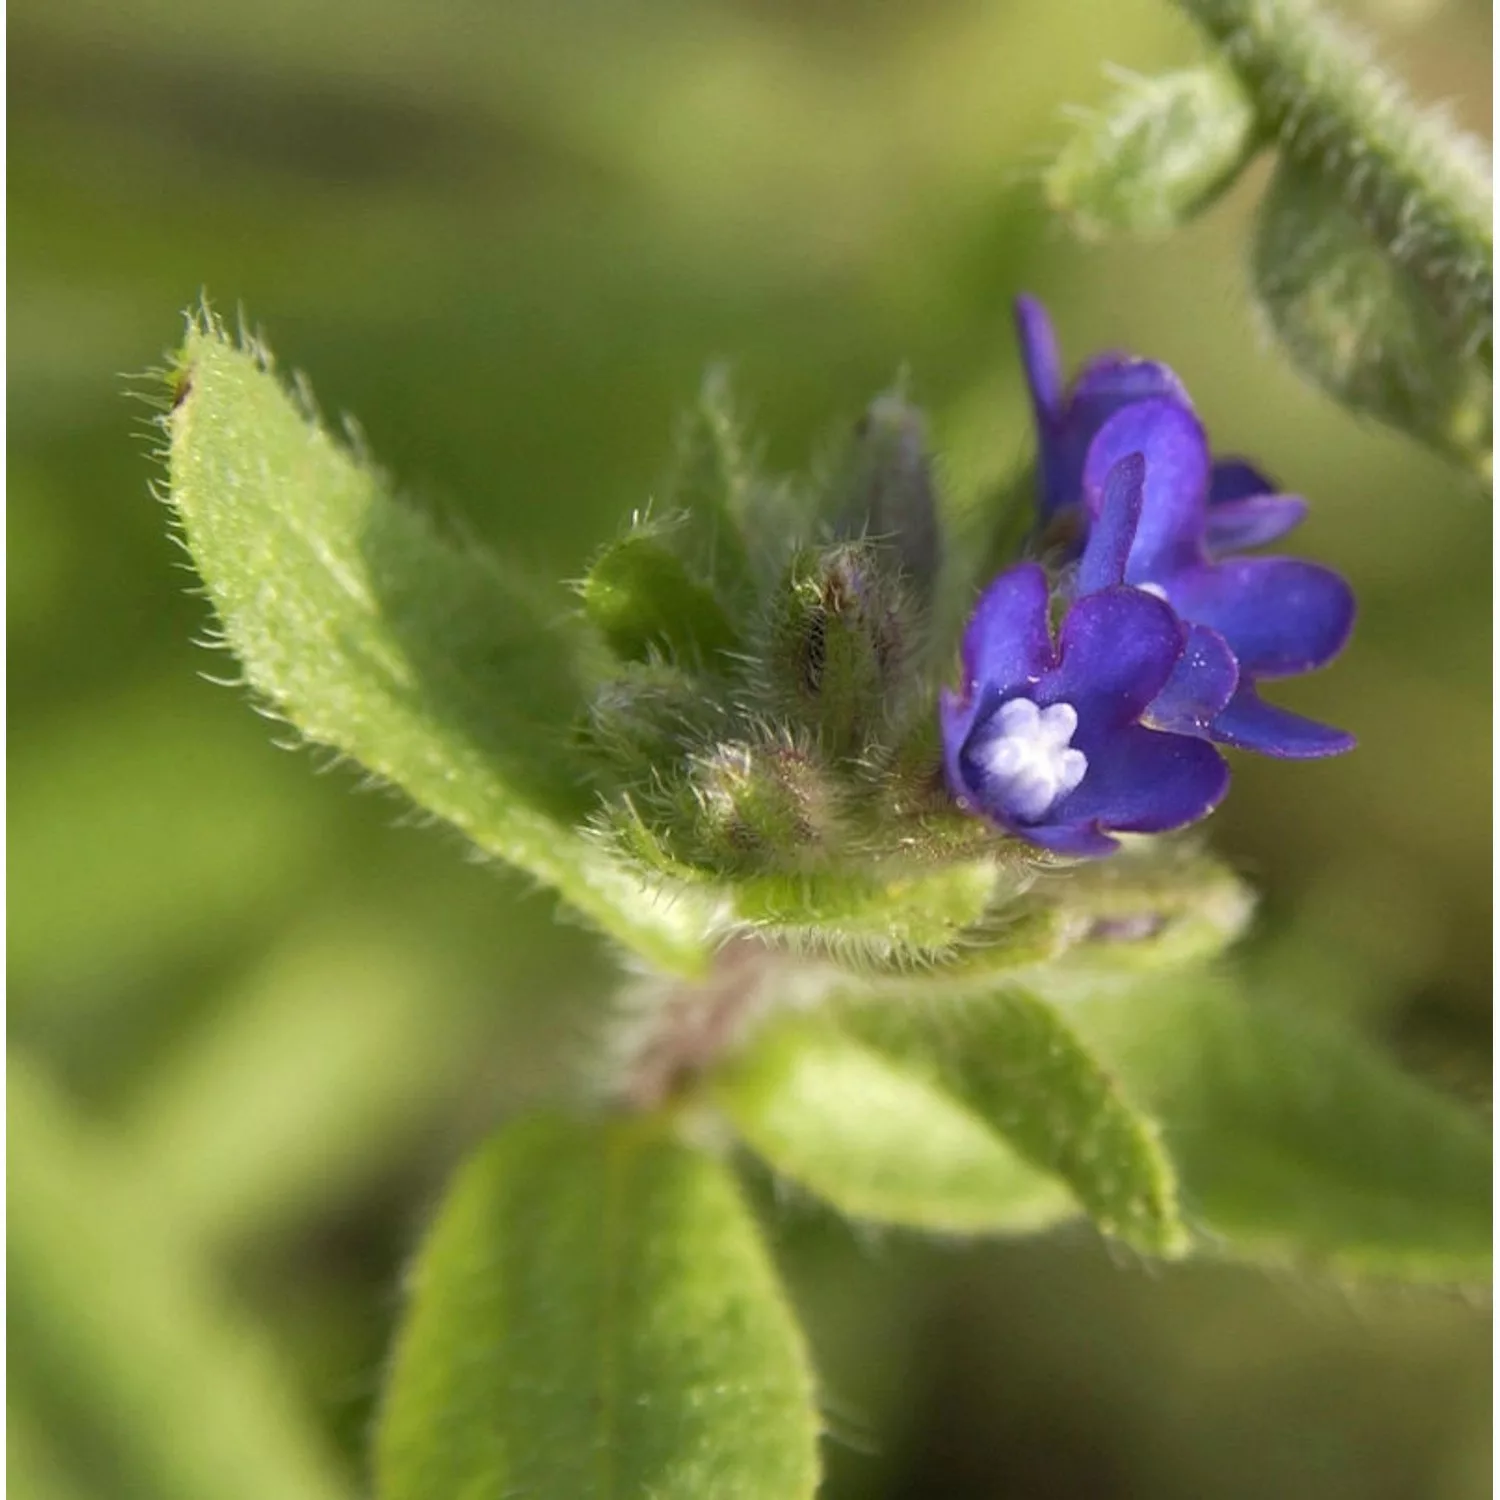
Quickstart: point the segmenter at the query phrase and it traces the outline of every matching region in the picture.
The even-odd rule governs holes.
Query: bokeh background
[[[1222,447],[1253,453],[1314,503],[1301,548],[1353,576],[1363,617],[1346,658],[1284,696],[1358,732],[1359,753],[1325,765],[1242,763],[1216,841],[1267,895],[1242,964],[1304,1005],[1338,1011],[1480,1110],[1488,1107],[1490,914],[1489,499],[1410,445],[1352,420],[1292,376],[1251,315],[1241,265],[1260,168],[1202,222],[1162,244],[1081,247],[1043,213],[1034,181],[1069,105],[1102,98],[1105,62],[1146,71],[1195,58],[1197,40],[1163,0],[949,0],[917,6],[778,0],[316,0],[19,0],[9,8],[10,1473],[18,1498],[195,1500],[356,1495],[402,1272],[450,1165],[497,1119],[566,1087],[610,993],[609,955],[540,894],[303,754],[287,754],[193,641],[207,618],[149,493],[153,441],[126,377],[159,361],[200,289],[263,329],[284,363],[307,371],[326,410],[356,413],[384,464],[514,559],[565,578],[661,475],[673,422],[709,360],[728,358],[777,466],[793,467],[905,364],[933,420],[954,492],[1014,470],[1029,450],[1007,302],[1022,287],[1049,299],[1072,357],[1117,344],[1170,360],[1186,378]],[[1122,1264],[1080,1230],[1032,1244],[933,1244],[863,1232],[765,1197],[769,1225],[824,1373],[831,1497],[1453,1498],[1489,1494],[1489,1332],[1485,1311],[1459,1295],[1336,1288],[1266,1271]],[[1479,0],[1362,8],[1414,88],[1487,137],[1491,12]]]

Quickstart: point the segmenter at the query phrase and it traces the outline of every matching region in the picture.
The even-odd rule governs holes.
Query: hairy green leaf
[[[334,440],[275,380],[263,350],[237,348],[211,320],[193,325],[179,362],[170,417],[170,496],[195,565],[250,686],[307,739],[342,751],[466,833],[478,846],[547,882],[612,936],[666,968],[693,971],[704,961],[704,912],[690,900],[660,901],[572,829],[593,804],[585,772],[571,750],[569,727],[582,704],[578,644],[568,636],[563,611],[551,617],[489,558],[445,538],[426,516],[392,498],[376,469]]]
[[[791,1500],[814,1493],[818,1474],[813,1390],[802,1342],[753,1222],[725,1165],[664,1135],[660,1120],[579,1122],[539,1116],[507,1127],[462,1173],[416,1266],[412,1310],[400,1338],[377,1444],[378,1489],[384,1500],[499,1500],[524,1495],[533,1500],[702,1500]]]
[[[1377,61],[1364,37],[1312,0],[1177,0],[1178,4],[1209,36],[1256,104],[1262,130],[1275,137],[1283,157],[1317,176],[1329,200],[1339,202],[1392,263],[1408,271],[1450,333],[1450,349],[1476,352],[1487,369],[1492,361],[1493,274],[1492,195],[1488,154],[1480,142],[1456,130],[1438,111],[1419,109],[1396,79]]]
[[[1081,1032],[1158,1117],[1181,1177],[1184,1203],[1193,1218],[1225,1253],[1274,1260],[1316,1262],[1339,1271],[1438,1281],[1478,1281],[1489,1277],[1491,1234],[1491,1146],[1487,1129],[1455,1103],[1403,1074],[1360,1039],[1279,1002],[1240,1000],[1226,984],[1202,979],[1081,1004],[1072,1013]]]
[[[1452,334],[1421,294],[1410,270],[1390,260],[1346,207],[1331,198],[1316,173],[1287,159],[1280,162],[1259,211],[1251,264],[1256,296],[1298,369],[1345,405],[1398,427],[1488,479],[1492,448],[1492,382],[1489,367],[1472,349],[1455,350]]]
[[[711,1084],[711,1095],[748,1146],[777,1173],[853,1217],[929,1230],[1025,1232],[1080,1213],[1079,1205],[1059,1179],[1027,1163],[986,1121],[919,1069],[903,1067],[903,1059],[862,1044],[830,1021],[797,1016],[770,1027]]]
[[[894,982],[871,998],[856,998],[837,1007],[840,1020],[853,1036],[922,1077],[987,1124],[1033,1166],[1062,1178],[1103,1231],[1149,1253],[1172,1256],[1185,1250],[1188,1236],[1178,1211],[1174,1170],[1151,1119],[1139,1110],[1054,1006],[1019,988],[968,987],[904,994]]]

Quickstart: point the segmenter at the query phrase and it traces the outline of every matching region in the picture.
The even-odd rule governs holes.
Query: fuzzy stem
[[[1265,127],[1276,133],[1286,156],[1313,170],[1394,262],[1407,270],[1469,353],[1477,353],[1488,368],[1492,357],[1492,242],[1489,162],[1483,146],[1432,111],[1419,110],[1401,85],[1376,63],[1366,40],[1307,0],[1176,0],[1180,7],[1208,33],[1255,101]]]

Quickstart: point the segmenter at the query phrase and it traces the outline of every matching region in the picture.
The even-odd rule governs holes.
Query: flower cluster
[[[1294,558],[1237,555],[1285,535],[1303,519],[1307,507],[1240,459],[1214,460],[1204,429],[1180,381],[1167,366],[1112,353],[1095,358],[1065,387],[1053,332],[1040,304],[1022,297],[1016,322],[1038,433],[1038,535],[1060,540],[1065,571],[1054,581],[1038,562],[1023,562],[995,578],[980,600],[964,634],[962,690],[942,696],[940,711],[949,786],[959,802],[1033,844],[1070,855],[1103,855],[1117,846],[1110,832],[1160,832],[1183,826],[1211,811],[1228,787],[1228,768],[1213,743],[1285,758],[1325,757],[1352,748],[1352,736],[1263,701],[1257,684],[1321,667],[1342,649],[1352,626],[1355,603],[1346,582],[1331,570]],[[1050,624],[1055,599],[1065,607],[1054,639]]]

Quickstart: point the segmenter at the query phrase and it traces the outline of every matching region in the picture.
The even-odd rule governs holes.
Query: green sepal
[[[1145,975],[1168,973],[1211,960],[1244,934],[1254,910],[1254,896],[1249,887],[1193,839],[1141,839],[1108,859],[1088,863],[1071,872],[1065,881],[1039,883],[1015,915],[1049,914],[1054,944],[1050,962],[1027,980],[1060,997],[1115,991],[1134,985]]]
[[[626,662],[643,662],[661,658],[695,669],[723,672],[742,643],[732,621],[713,592],[694,578],[671,544],[683,525],[676,519],[638,522],[626,536],[604,548],[577,586],[584,612],[617,657]]]

